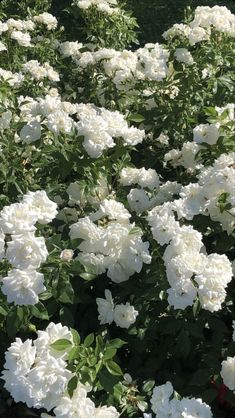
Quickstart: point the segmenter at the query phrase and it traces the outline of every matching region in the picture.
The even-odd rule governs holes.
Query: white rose
[[[235,389],[235,357],[227,357],[227,359],[222,362],[222,368],[220,373],[225,385],[231,390],[234,391]]]
[[[44,237],[35,237],[33,233],[29,232],[19,235],[12,235],[12,241],[8,242],[8,247],[6,253],[6,257],[13,267],[20,269],[34,268],[35,269],[39,267],[41,263],[45,262],[48,256],[48,252],[45,243]]]
[[[24,203],[28,204],[30,208],[37,216],[37,221],[42,224],[46,224],[51,222],[56,216],[58,211],[57,210],[57,204],[48,198],[46,191],[42,190],[40,191],[33,192],[29,191],[23,198],[23,203]]]
[[[29,144],[40,139],[41,137],[41,126],[39,122],[35,120],[33,120],[29,122],[21,129],[20,133],[20,137],[23,142]]]
[[[70,249],[65,249],[61,252],[60,257],[63,261],[71,261],[73,257],[74,251]]]
[[[134,309],[134,305],[132,307],[128,301],[124,306],[124,304],[116,305],[114,309],[114,320],[117,326],[121,327],[122,328],[129,328],[129,326],[133,324],[136,320],[137,314],[138,316],[138,311]]]
[[[210,144],[208,145],[212,145],[216,144],[219,137],[219,129],[217,124],[203,124],[196,126],[193,130],[193,140],[197,143],[199,144],[204,142]]]
[[[2,279],[2,285],[1,289],[3,293],[7,296],[7,301],[10,303],[14,302],[17,305],[32,305],[37,304],[39,300],[38,295],[46,290],[44,283],[44,275],[34,270],[24,270],[14,269],[9,272],[7,276]]]
[[[96,302],[98,306],[98,310],[99,314],[98,318],[100,322],[100,324],[104,324],[106,323],[110,324],[113,322],[114,318],[114,305],[111,292],[110,291],[106,289],[105,291],[105,295],[106,299],[100,298],[96,298]]]

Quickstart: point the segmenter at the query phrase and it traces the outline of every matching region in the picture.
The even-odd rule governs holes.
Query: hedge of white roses
[[[37,416],[43,418],[217,418],[232,417],[235,410],[235,375],[234,240],[235,213],[234,92],[234,53],[235,17],[225,6],[197,7],[183,23],[176,23],[163,34],[163,42],[134,47],[136,20],[115,0],[74,0],[67,12],[75,21],[84,23],[86,42],[71,37],[50,12],[50,2],[19,2],[21,16],[7,16],[1,6],[0,36],[0,332],[1,344],[0,417]]]

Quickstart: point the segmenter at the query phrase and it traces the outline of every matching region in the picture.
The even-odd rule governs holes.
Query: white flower
[[[29,371],[35,360],[36,348],[32,344],[32,340],[28,339],[24,342],[19,338],[17,337],[15,341],[11,345],[8,350],[5,354],[5,360],[4,368],[9,370],[17,375],[22,376],[26,375]]]
[[[164,39],[168,39],[172,38],[176,36],[183,37],[188,37],[188,36],[190,32],[190,27],[187,25],[180,23],[182,24],[175,24],[169,29],[163,33],[163,37]]]
[[[77,387],[73,393],[72,398],[65,396],[62,397],[54,410],[55,418],[72,418],[89,417],[93,418],[95,411],[95,406],[93,402],[87,397],[87,392],[88,390],[86,386],[80,383],[78,383]]]
[[[197,294],[197,290],[190,280],[182,280],[174,284],[171,288],[167,290],[168,296],[168,303],[176,309],[184,309],[188,306],[192,306],[194,301],[196,298]]]
[[[225,288],[232,278],[232,267],[230,262],[225,255],[215,254],[210,254],[207,258],[207,262],[204,268],[201,273],[195,276],[195,280],[199,286],[198,291],[199,297],[203,308],[208,310],[212,312],[217,311],[221,309],[221,305],[224,301],[226,296]]]
[[[136,320],[137,314],[138,316],[138,312],[139,311],[135,310],[134,306],[131,306],[129,302],[125,304],[116,305],[114,309],[114,321],[116,325],[122,328],[129,328]]]
[[[72,119],[65,111],[61,110],[57,110],[57,111],[48,115],[46,124],[49,130],[55,134],[57,135],[61,132],[68,134],[71,134],[73,126],[73,121]]]
[[[75,223],[70,226],[70,232],[69,234],[71,239],[76,239],[80,238],[84,240],[90,239],[92,243],[94,241],[95,241],[101,237],[101,232],[99,228],[93,223],[91,219],[87,216],[88,217],[80,218],[78,222]]]
[[[180,194],[181,199],[175,200],[172,206],[177,213],[178,219],[185,218],[189,220],[192,220],[194,216],[202,212],[206,201],[203,191],[203,188],[197,183],[190,183],[186,186],[182,187]]]
[[[4,23],[0,21],[0,35],[2,35],[2,33],[8,31],[8,24],[6,23]]]
[[[165,163],[170,163],[173,167],[177,167],[177,166],[181,165],[181,161],[182,155],[181,151],[177,149],[172,149],[164,155],[164,159]]]
[[[35,269],[39,267],[41,263],[45,262],[48,256],[48,252],[45,243],[44,237],[35,237],[33,233],[29,232],[24,233],[26,234],[16,235],[12,235],[12,241],[8,242],[8,247],[6,253],[6,257],[13,267],[20,269],[34,268]]]
[[[40,123],[36,120],[33,120],[24,125],[20,132],[20,137],[23,142],[27,144],[29,144],[40,139],[41,137],[41,127]]]
[[[48,30],[52,30],[56,28],[58,23],[56,17],[47,12],[44,12],[36,16],[34,16],[33,20],[38,23],[45,24]]]
[[[115,220],[119,222],[125,222],[123,223],[129,222],[129,218],[131,217],[130,213],[128,211],[122,203],[112,199],[106,199],[101,202],[99,210],[93,215],[90,217],[94,220],[100,219],[104,217],[108,217],[111,220]]]
[[[168,409],[169,401],[169,400],[173,393],[173,387],[171,383],[170,382],[166,382],[166,384],[160,386],[154,387],[151,399],[152,408],[153,412],[157,414],[163,412]]]
[[[132,184],[138,183],[139,179],[139,170],[135,168],[130,167],[126,167],[121,170],[120,177],[120,183],[124,186],[129,186]]]
[[[208,31],[207,31],[203,28],[199,27],[195,27],[191,29],[189,34],[188,37],[190,45],[194,45],[199,42],[207,40],[209,40],[209,35]]]
[[[65,249],[61,252],[60,257],[63,261],[71,261],[73,257],[74,253],[75,252],[71,249]]]
[[[67,41],[62,43],[61,42],[59,49],[60,47],[60,53],[65,57],[78,57],[80,56],[80,52],[79,51],[83,46],[83,44],[82,43],[78,43],[78,41],[72,42]]]
[[[123,138],[124,145],[133,146],[143,141],[145,132],[134,127],[129,127],[123,115],[118,112],[112,112],[103,108],[98,108],[90,104],[86,104],[81,103],[77,107],[79,122],[76,123],[77,134],[84,137],[83,146],[91,158],[99,158],[106,149],[113,148],[115,145],[114,138]],[[92,53],[87,52],[83,54],[89,54],[93,60]],[[80,64],[81,66],[81,59]]]
[[[161,144],[163,145],[167,145],[165,146],[169,145],[169,136],[166,134],[162,132],[156,140],[157,141]]]
[[[152,190],[157,187],[159,186],[159,178],[155,170],[153,169],[147,169],[147,171],[144,167],[140,169],[133,168],[129,167],[131,168],[123,168],[120,174],[120,181],[124,186],[133,184],[138,183],[142,188],[146,187]]]
[[[182,415],[181,416],[185,418],[213,418],[211,410],[211,408],[205,403],[200,399],[190,398],[182,398],[180,402],[180,411]]]
[[[29,34],[28,33],[24,33],[20,31],[14,30],[13,30],[10,36],[11,38],[16,40],[20,46],[26,47],[30,47],[32,46],[31,42],[31,38]]]
[[[114,305],[111,292],[110,291],[106,289],[105,291],[105,295],[106,299],[100,298],[96,298],[96,302],[98,306],[98,310],[99,314],[98,318],[100,322],[101,325],[106,323],[110,324],[113,322],[114,318]]]
[[[86,202],[86,198],[83,190],[80,186],[78,182],[73,182],[75,183],[70,183],[70,184],[66,191],[69,196],[69,205],[71,206],[78,205],[82,207],[85,206]]]
[[[11,126],[10,125],[12,118],[12,112],[8,110],[5,112],[1,113],[0,120],[0,131],[6,129],[7,129]]]
[[[43,358],[48,354],[56,358],[60,358],[61,357],[65,358],[67,354],[63,351],[54,350],[51,346],[54,342],[60,339],[66,339],[72,342],[72,335],[67,326],[62,326],[60,322],[56,324],[51,321],[44,331],[38,330],[38,338],[34,342],[34,344],[37,349],[37,353],[38,357]]]
[[[72,378],[72,373],[66,368],[67,364],[64,360],[60,358],[56,358],[47,354],[47,356],[45,356],[39,360],[37,359],[35,366],[29,372],[27,378],[29,384],[31,388],[31,406],[38,408],[44,408],[48,411],[57,406],[65,391],[67,387],[68,381]]]
[[[149,209],[151,203],[150,199],[148,195],[143,189],[139,189],[135,188],[136,189],[131,189],[128,195],[127,194],[127,199],[130,207],[133,212],[134,210],[137,214],[141,214],[144,211],[148,209]]]
[[[48,198],[47,194],[44,190],[40,190],[40,191],[33,192],[29,191],[28,193],[24,195],[23,200],[22,202],[27,204],[30,208],[37,216],[37,221],[42,224],[46,224],[49,223],[56,217],[57,213],[57,204]]]
[[[0,69],[0,77],[1,77],[11,86],[16,87],[20,86],[24,79],[24,76],[20,73],[12,73],[11,71],[5,70],[1,68]]]
[[[199,125],[193,129],[193,140],[197,143],[199,144],[204,142],[209,144],[211,145],[216,144],[219,137],[219,129],[217,125],[218,124],[203,124]]]
[[[14,269],[8,273],[8,276],[2,278],[2,284],[1,290],[7,297],[7,301],[10,303],[14,302],[17,305],[32,305],[37,304],[39,300],[38,295],[46,290],[46,288],[44,285],[44,278],[43,274],[37,272],[37,271],[29,269],[30,270],[24,270]]]
[[[31,209],[28,204],[22,203],[15,203],[8,206],[6,205],[0,213],[0,227],[5,234],[19,234],[31,231],[31,232],[36,230],[34,225],[37,221],[37,214],[33,211]]]
[[[117,411],[113,406],[107,407],[108,406],[97,407],[94,413],[94,418],[119,418],[120,414]]]
[[[58,82],[60,80],[59,78],[59,74],[52,68],[48,62],[46,62],[42,65],[36,60],[30,60],[23,64],[23,70],[30,73],[32,77],[36,80],[41,80],[46,77],[50,80],[54,82]]]
[[[188,65],[192,65],[194,62],[193,58],[190,52],[185,48],[177,48],[175,51],[175,55],[176,59],[180,62],[182,62]]]

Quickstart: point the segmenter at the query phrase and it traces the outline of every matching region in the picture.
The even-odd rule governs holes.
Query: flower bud
[[[71,261],[72,257],[73,259],[74,251],[71,249],[65,249],[61,252],[60,257],[63,261]]]

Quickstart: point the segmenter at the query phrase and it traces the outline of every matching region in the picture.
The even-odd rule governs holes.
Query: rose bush
[[[234,16],[225,6],[199,7],[189,13],[185,22],[176,23],[163,33],[162,43],[150,43],[136,48],[136,19],[115,0],[75,0],[66,11],[73,22],[84,27],[78,40],[75,28],[65,30],[51,13],[49,1],[20,1],[13,16],[10,0],[3,0],[1,7],[0,83],[0,298],[1,378],[0,416],[30,416],[68,418],[167,418],[220,418],[233,416],[235,409],[235,392],[234,255],[234,73]]]

